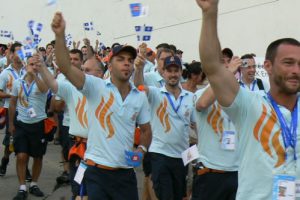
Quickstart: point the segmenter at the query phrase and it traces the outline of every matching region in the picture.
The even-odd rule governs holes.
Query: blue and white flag
[[[66,35],[65,39],[66,45],[69,49],[72,45],[73,41],[71,34],[67,34],[69,35]]]
[[[145,26],[135,26],[135,30],[137,34],[137,40],[140,41],[150,41],[151,37],[151,34],[153,30],[153,26],[149,26],[143,25]]]
[[[47,0],[47,5],[49,6],[53,5],[57,3],[57,0]]]
[[[147,16],[149,11],[149,7],[148,6],[144,6],[140,3],[131,3],[133,4],[129,4],[130,9],[131,13],[131,16],[134,17],[143,17]]]
[[[99,50],[97,51],[105,50],[106,49],[106,45],[105,47],[104,43],[100,42],[99,46]]]
[[[43,24],[41,23],[35,22],[34,20],[30,20],[28,23],[28,27],[30,32],[30,36],[33,41],[33,45],[36,47],[41,41],[40,34],[43,28]]]
[[[94,29],[93,22],[85,22],[87,23],[83,23],[84,30],[87,31],[93,31]]]
[[[35,54],[35,49],[31,48],[31,46],[29,45],[25,45],[23,46],[22,46],[20,50],[17,51],[17,53],[21,60],[23,60],[24,61],[28,59],[26,58],[33,56],[34,52]]]

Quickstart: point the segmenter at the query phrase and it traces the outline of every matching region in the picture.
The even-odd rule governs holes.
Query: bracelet
[[[140,148],[146,153],[148,151],[147,148],[143,145],[138,145],[138,148]]]

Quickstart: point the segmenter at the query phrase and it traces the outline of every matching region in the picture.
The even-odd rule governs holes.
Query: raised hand
[[[88,38],[84,38],[83,41],[85,46],[89,47],[90,45],[90,40]]]
[[[238,58],[240,57],[234,56],[233,56],[229,64],[228,65],[228,70],[234,73],[236,73],[239,67],[242,66],[242,59]]]
[[[52,21],[51,25],[53,32],[57,35],[64,36],[66,24],[61,12],[56,12]]]
[[[145,58],[146,58],[147,44],[145,43],[141,43],[143,44],[139,45],[139,52],[140,56],[144,57]]]
[[[208,12],[214,10],[216,10],[218,5],[219,0],[196,0],[197,3],[202,10],[204,12]]]

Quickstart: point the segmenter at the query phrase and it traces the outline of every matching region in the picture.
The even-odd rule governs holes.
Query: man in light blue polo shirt
[[[149,107],[146,96],[143,92],[138,91],[129,81],[133,71],[133,62],[137,54],[133,47],[120,45],[112,49],[109,59],[108,69],[111,75],[110,79],[104,80],[90,75],[86,75],[78,69],[71,68],[70,62],[67,49],[65,45],[65,22],[60,12],[55,14],[52,23],[52,29],[56,37],[56,56],[58,65],[61,71],[77,89],[80,89],[83,95],[87,97],[88,109],[87,111],[89,128],[88,136],[87,149],[85,155],[86,162],[88,166],[85,172],[85,178],[87,186],[88,197],[90,200],[107,199],[113,199],[138,200],[137,185],[136,177],[132,165],[141,162],[141,154],[145,153],[151,141],[151,132]],[[136,124],[139,124],[141,131],[141,141],[139,147],[132,153],[134,134]]]
[[[273,41],[267,48],[265,58],[264,67],[269,76],[270,86],[270,90],[267,94],[263,95],[252,92],[239,86],[233,74],[224,68],[220,60],[220,54],[221,50],[217,32],[218,0],[197,0],[198,5],[202,8],[203,20],[199,47],[203,69],[207,76],[218,101],[233,122],[239,134],[239,152],[240,160],[237,197],[238,200],[277,200],[281,199],[300,200],[300,150],[299,146],[300,142],[300,96],[297,94],[300,89],[300,42],[292,38],[284,38]]]
[[[14,137],[14,149],[17,156],[17,173],[19,180],[20,186],[18,194],[15,196],[14,200],[21,200],[27,198],[27,191],[25,182],[26,168],[28,162],[29,156],[33,157],[32,177],[32,181],[30,184],[29,192],[34,195],[40,197],[44,195],[37,185],[37,183],[42,167],[42,158],[46,151],[47,141],[45,140],[44,121],[47,117],[45,111],[48,88],[42,80],[38,76],[34,58],[30,57],[26,66],[27,72],[23,79],[14,80],[9,108],[9,131]],[[14,121],[16,110],[18,110],[17,120],[14,124]]]
[[[151,124],[153,132],[153,136],[149,152],[151,152],[152,176],[153,186],[157,197],[161,200],[166,200],[170,199],[177,200],[183,200],[185,189],[185,169],[181,157],[181,153],[189,147],[189,138],[190,124],[195,121],[193,102],[193,93],[185,90],[180,87],[180,80],[182,73],[182,65],[179,57],[175,56],[170,56],[165,58],[163,68],[163,73],[165,80],[165,86],[159,88],[151,86],[150,87],[144,86],[145,90],[148,95],[148,100],[152,109],[151,110],[151,115],[152,117]],[[141,68],[138,70],[142,70],[143,65],[140,64]],[[140,66],[136,64],[136,68]]]
[[[170,49],[166,48],[160,48],[157,54],[157,67],[155,71],[152,71],[144,74],[143,72],[144,70],[145,69],[141,70],[137,68],[135,69],[134,76],[135,76],[134,81],[135,85],[141,85],[141,83],[143,83],[148,86],[154,86],[158,88],[163,87],[165,83],[165,81],[163,77],[162,78],[164,62],[165,58],[173,55],[173,53]]]
[[[4,155],[1,160],[0,172],[0,176],[4,176],[6,173],[7,166],[9,162],[9,157],[12,152],[9,151],[9,146],[10,136],[12,136],[8,133],[9,125],[8,111],[9,103],[13,86],[15,80],[16,80],[23,77],[26,72],[25,67],[24,67],[22,62],[17,53],[17,51],[21,49],[22,44],[15,42],[17,43],[12,44],[9,50],[8,61],[9,66],[2,71],[0,75],[0,96],[4,101],[4,107],[6,110],[6,127],[5,136],[3,140],[3,144],[5,147],[4,151]]]

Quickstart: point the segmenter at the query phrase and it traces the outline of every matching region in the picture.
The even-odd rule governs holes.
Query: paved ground
[[[41,189],[46,195],[46,196],[42,198],[38,198],[33,196],[29,194],[28,200],[39,200],[43,199],[52,200],[69,200],[71,197],[70,186],[65,186],[60,188],[54,192],[52,192],[56,182],[56,178],[62,171],[62,164],[60,164],[60,145],[48,144],[47,152],[44,158],[43,167],[41,175],[38,183]],[[0,178],[0,200],[11,200],[16,194],[18,190],[18,182],[16,174],[15,163],[15,156],[11,155],[9,164],[6,176]],[[143,173],[141,168],[136,169],[138,180],[138,184],[139,194],[141,194],[142,189]],[[1,144],[3,139],[4,134],[2,129],[0,132],[0,138]],[[3,146],[1,145],[0,148],[0,157],[4,156],[3,155]],[[29,165],[31,167],[31,161]],[[29,184],[26,185],[29,187]]]

